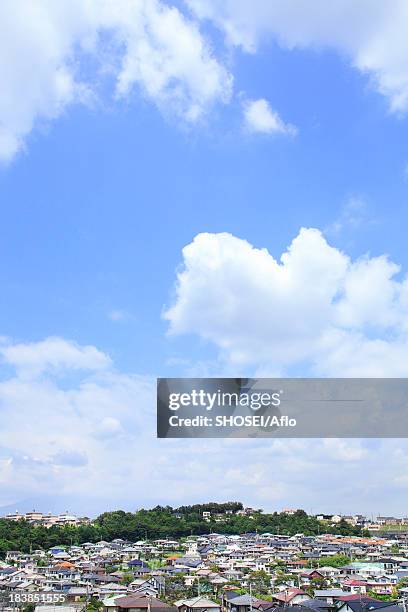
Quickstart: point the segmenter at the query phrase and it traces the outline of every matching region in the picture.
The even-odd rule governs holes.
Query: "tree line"
[[[96,542],[102,540],[110,541],[117,538],[132,541],[166,538],[177,539],[192,535],[203,535],[213,532],[229,534],[260,533],[268,532],[282,535],[330,533],[345,535],[361,535],[360,527],[354,527],[343,521],[331,527],[319,522],[315,517],[309,516],[301,509],[292,514],[274,512],[269,514],[256,511],[252,516],[238,515],[234,513],[243,507],[239,502],[229,502],[225,504],[214,503],[174,508],[167,506],[160,506],[150,509],[141,509],[135,512],[128,512],[121,510],[102,513],[90,525],[70,526],[53,526],[48,528],[44,526],[31,524],[24,520],[14,521],[0,518],[0,555],[4,557],[6,550],[33,551],[37,549],[46,549],[59,545],[77,545],[87,542]],[[214,516],[205,521],[202,513],[208,510],[218,517],[216,521]]]

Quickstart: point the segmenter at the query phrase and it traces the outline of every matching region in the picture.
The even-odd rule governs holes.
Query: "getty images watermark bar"
[[[353,438],[370,437],[382,438],[408,437],[408,379],[359,379],[251,378],[160,378],[157,382],[157,437],[162,438],[186,438],[190,437],[207,438],[244,437],[316,438],[321,437]]]

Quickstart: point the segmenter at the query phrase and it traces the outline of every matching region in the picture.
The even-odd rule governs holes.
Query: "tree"
[[[89,602],[86,607],[86,612],[98,612],[103,609],[103,604],[99,599],[94,596],[92,596]]]
[[[126,572],[121,579],[121,583],[125,585],[127,585],[134,581],[134,577],[133,573],[129,572]]]
[[[337,568],[342,567],[349,564],[352,560],[347,556],[342,554],[338,554],[332,556],[327,559],[327,564],[332,567]],[[316,567],[320,564],[320,560],[313,560],[312,564],[314,568],[315,567]]]
[[[292,574],[282,573],[278,573],[275,579],[274,580],[274,586],[285,585],[289,584],[289,585],[293,584],[294,581],[296,577]]]
[[[271,592],[270,580],[270,576],[263,570],[252,572],[249,576],[249,580],[252,586],[252,592],[259,596],[266,595]]]
[[[368,596],[378,600],[381,601],[386,601],[384,602],[392,601],[396,598],[393,594],[385,595],[387,594],[381,595],[378,594],[374,591],[369,590],[367,594]]]

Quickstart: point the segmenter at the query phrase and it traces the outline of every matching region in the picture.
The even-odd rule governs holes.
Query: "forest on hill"
[[[116,538],[133,541],[166,538],[176,539],[192,535],[202,535],[214,532],[226,534],[263,533],[271,533],[283,535],[293,535],[297,533],[308,535],[316,535],[320,533],[332,533],[344,535],[361,535],[361,528],[349,525],[345,520],[332,527],[319,521],[302,510],[298,510],[294,514],[280,513],[264,513],[260,510],[255,510],[249,515],[236,514],[244,508],[241,502],[228,502],[223,504],[211,503],[173,508],[169,506],[157,506],[151,509],[140,509],[135,512],[128,512],[120,510],[103,513],[88,525],[57,527],[48,527],[31,524],[24,520],[14,521],[0,518],[0,555],[4,556],[6,550],[18,550],[26,552],[38,549],[47,549],[53,546],[78,544],[103,540],[110,541]],[[212,512],[210,520],[203,519],[203,512]]]

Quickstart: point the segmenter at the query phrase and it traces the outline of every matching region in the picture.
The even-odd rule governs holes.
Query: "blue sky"
[[[408,295],[406,237],[408,182],[408,64],[405,58],[405,3],[396,1],[392,16],[384,16],[380,2],[334,3],[331,11],[318,1],[305,19],[301,4],[255,1],[249,18],[249,3],[194,0],[174,6],[167,2],[122,0],[115,11],[99,1],[63,3],[40,2],[38,12],[22,0],[2,7],[0,131],[0,198],[2,214],[0,243],[2,368],[0,399],[2,429],[0,459],[1,507],[38,504],[91,513],[114,507],[234,498],[271,509],[292,505],[323,511],[403,512],[407,491],[408,449],[404,441],[379,443],[375,454],[372,441],[295,441],[291,442],[207,441],[198,449],[185,442],[154,440],[154,377],[169,375],[262,375],[406,376]],[[215,489],[212,475],[226,466],[226,484]],[[330,502],[320,490],[330,474],[334,490]],[[128,465],[136,449],[144,456],[139,469]],[[175,484],[166,498],[162,486],[171,480]],[[350,502],[350,485],[360,492]]]

